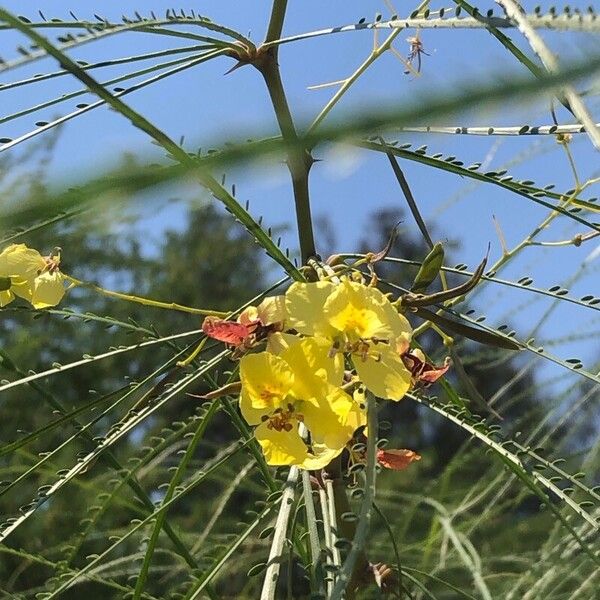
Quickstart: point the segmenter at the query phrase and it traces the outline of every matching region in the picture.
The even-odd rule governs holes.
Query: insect
[[[416,35],[411,37],[407,38],[407,42],[408,42],[410,46],[410,50],[407,59],[408,65],[412,65],[416,59],[416,72],[420,74],[421,68],[421,55],[431,56],[426,52],[424,51],[424,47],[422,42],[420,39],[419,30],[417,30]],[[405,74],[409,74],[412,71],[409,69],[405,70]]]

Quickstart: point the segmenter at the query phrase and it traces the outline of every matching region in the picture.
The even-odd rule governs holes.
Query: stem
[[[325,562],[326,566],[332,566],[333,547],[331,525],[327,499],[327,495],[325,489],[321,487],[319,490],[319,496],[323,525],[325,547],[326,551]],[[325,576],[327,596],[329,598],[332,592],[334,583],[334,575],[331,571],[327,570]]]
[[[303,264],[316,253],[310,204],[308,179],[313,160],[309,152],[305,149],[298,145],[298,136],[294,125],[281,78],[276,56],[269,50],[257,66],[264,78],[282,135],[284,141],[291,144],[287,154],[287,164],[291,175],[293,188],[301,256]]]
[[[335,503],[335,497],[334,493],[333,482],[328,479],[325,483],[327,495],[327,499],[331,532],[331,541],[333,553],[333,565],[338,567],[341,566],[341,558],[340,551],[336,544],[338,540],[338,534],[337,513]]]
[[[320,558],[321,551],[318,531],[316,525],[316,517],[309,472],[302,469],[302,478],[304,502],[306,515],[307,529],[309,534],[310,550],[311,558],[310,567],[311,579],[313,586],[316,586],[316,574],[317,568]]]
[[[512,20],[527,40],[546,68],[548,72],[553,73],[560,72],[558,61],[554,55],[547,47],[543,40],[529,24],[523,8],[513,0],[495,0],[503,8],[508,18]],[[571,111],[583,126],[596,150],[600,150],[600,132],[593,119],[580,97],[572,86],[565,85],[562,91]]]
[[[138,296],[107,290],[97,285],[81,281],[71,276],[63,274],[64,278],[69,281],[75,286],[85,287],[105,296],[109,297],[137,303],[147,306],[164,309],[175,310],[192,314],[208,316],[217,316],[224,317],[231,313],[218,311],[207,309],[200,309],[186,306],[175,303],[168,303],[154,300]]]
[[[295,491],[295,487],[299,474],[299,468],[293,465],[290,470],[285,484],[278,514],[272,543],[269,555],[267,568],[260,598],[262,600],[274,600],[281,563],[283,549],[286,538],[288,524],[292,508]]]
[[[287,0],[274,0],[273,2],[269,24],[264,44],[280,39],[283,27],[283,24],[287,7]]]
[[[284,142],[290,144],[287,161],[292,181],[302,264],[316,254],[310,204],[308,179],[313,160],[309,151],[298,144],[299,139],[293,121],[281,78],[278,60],[278,46],[259,47],[254,65],[261,72],[266,84]],[[287,6],[287,0],[274,0],[265,43],[278,39],[281,34]]]
[[[367,442],[366,483],[357,526],[350,551],[339,573],[338,579],[331,595],[331,600],[341,600],[344,595],[348,598],[353,596],[354,589],[360,577],[360,570],[356,568],[362,564],[363,550],[365,546],[370,524],[375,496],[376,466],[377,416],[376,398],[368,392],[367,399],[367,423],[369,434]]]

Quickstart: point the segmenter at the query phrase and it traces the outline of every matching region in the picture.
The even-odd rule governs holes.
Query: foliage
[[[17,87],[29,106],[1,116],[0,123],[16,121],[84,96],[72,110],[0,143],[4,205],[0,273],[1,324],[0,588],[5,598],[228,598],[372,598],[383,594],[406,598],[593,598],[598,586],[598,368],[562,351],[596,338],[597,291],[573,292],[594,273],[597,250],[587,253],[600,229],[596,199],[583,196],[598,185],[597,173],[583,176],[588,155],[575,151],[574,135],[595,154],[600,137],[592,116],[599,55],[561,68],[539,31],[599,33],[594,11],[539,9],[528,15],[514,0],[497,0],[505,16],[456,0],[453,11],[424,2],[405,15],[375,18],[299,34],[283,35],[288,2],[274,0],[263,43],[191,11],[139,14],[114,22],[98,14],[92,19],[18,16],[0,7],[3,35],[21,34],[18,57],[0,62],[3,73],[51,56],[61,68],[0,84],[0,94]],[[216,60],[249,69],[264,82],[280,132],[244,142],[216,140],[217,150],[191,152],[130,104],[130,94]],[[378,101],[350,116],[336,107],[382,56],[397,55],[397,36],[414,29],[402,68],[413,78],[425,69],[422,30],[485,30],[522,70],[501,82],[475,81],[391,108]],[[456,239],[443,216],[431,228],[407,174],[414,163],[431,178],[458,176],[503,201],[520,200],[506,238],[520,237],[529,207],[543,211],[543,218],[510,248],[499,225],[500,258],[487,257],[474,268],[449,262],[471,239]],[[408,207],[373,213],[358,245],[316,228],[313,164],[333,146],[379,156],[390,165],[389,187]],[[61,124],[107,105],[158,146],[163,156],[141,151],[113,168],[95,168],[77,182],[46,181]],[[281,49],[322,37],[338,41],[374,31],[374,49],[306,127],[291,111],[282,78],[287,66]],[[492,169],[489,157],[467,160],[470,148],[459,141],[460,157],[431,152],[417,140],[444,135],[481,136],[547,137],[564,156],[573,179],[572,190],[536,183],[526,156]],[[285,248],[278,231],[268,228],[219,173],[285,161],[291,177],[298,250]],[[552,100],[550,125],[448,127],[446,119],[506,101],[516,103],[541,96]],[[124,36],[146,36],[163,44],[159,50],[86,63],[72,57],[80,45],[115,44]],[[510,268],[531,249],[556,253],[578,249],[568,268],[554,269],[555,285],[534,284],[540,262],[521,278]],[[566,306],[578,312],[570,332],[537,340],[553,313]],[[34,87],[39,81],[77,80],[82,87],[40,102]],[[147,205],[181,213],[185,226],[171,230],[158,228]],[[479,311],[486,305],[508,323],[493,327]],[[96,77],[96,70],[118,66],[124,71],[111,79]],[[158,199],[183,197],[175,207]],[[272,319],[272,301],[285,308]]]

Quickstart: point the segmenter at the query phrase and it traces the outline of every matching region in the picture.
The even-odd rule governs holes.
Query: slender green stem
[[[301,256],[303,264],[316,253],[309,194],[309,174],[313,161],[308,151],[299,144],[299,139],[293,121],[283,85],[276,56],[269,50],[263,56],[257,66],[264,78],[282,135],[283,140],[287,143],[291,143],[287,155],[287,162],[292,180]]]
[[[299,470],[297,466],[292,466],[289,471],[282,495],[271,547],[268,559],[268,563],[260,599],[263,600],[274,600],[281,563],[284,544],[287,537],[287,530],[293,504],[295,493],[295,489],[299,474]]]
[[[288,152],[288,166],[292,180],[301,256],[303,264],[316,253],[310,204],[309,189],[309,174],[313,161],[308,151],[298,144],[299,138],[295,128],[282,81],[278,61],[278,46],[258,48],[257,57],[253,64],[261,73],[265,81],[281,132],[284,141],[292,144]],[[265,44],[280,38],[287,7],[287,0],[273,0],[271,15],[265,40]]]
[[[273,3],[267,32],[264,44],[277,40],[281,37],[287,6],[287,0],[273,0]]]
[[[209,423],[219,407],[219,403],[215,400],[206,412],[199,425],[186,451],[184,456],[180,462],[166,492],[163,502],[164,505],[172,499],[189,463],[192,458],[197,447],[204,434]],[[166,508],[157,515],[152,533],[148,543],[142,566],[138,575],[133,597],[133,600],[140,600],[142,596],[147,579],[154,552],[160,533],[163,528],[167,514]]]
[[[328,508],[331,531],[332,561],[334,566],[339,567],[341,566],[341,557],[339,547],[335,544],[338,540],[338,530],[337,515],[333,482],[328,479],[325,482],[325,487],[327,495],[327,508]]]
[[[316,587],[316,573],[321,551],[319,537],[316,525],[316,517],[309,472],[302,469],[302,479],[304,502],[305,508],[307,529],[309,534],[310,550],[310,571],[312,584]]]
[[[377,423],[377,415],[376,398],[368,392],[367,397],[367,423],[369,434],[367,441],[367,450],[366,473],[364,494],[360,509],[358,522],[351,549],[339,572],[338,579],[331,595],[331,600],[341,600],[344,596],[349,597],[353,594],[353,589],[360,578],[360,573],[356,571],[356,566],[361,564],[360,558],[364,549],[373,511],[373,503],[375,498]]]
[[[333,547],[331,525],[327,499],[327,494],[325,489],[321,487],[319,490],[319,497],[323,526],[325,550],[325,563],[329,568],[333,563],[332,559],[333,555]],[[334,586],[334,574],[328,570],[326,572],[326,587],[327,597],[330,597]]]
[[[167,303],[129,294],[108,290],[97,285],[81,281],[71,276],[63,274],[65,279],[73,284],[74,286],[85,287],[92,290],[97,293],[109,297],[136,303],[157,308],[180,311],[192,314],[210,316],[217,316],[224,317],[231,313],[207,309],[194,308],[174,303]]]

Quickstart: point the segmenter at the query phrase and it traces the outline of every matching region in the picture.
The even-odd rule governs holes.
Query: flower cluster
[[[65,294],[65,288],[63,276],[59,271],[60,255],[56,254],[44,257],[38,251],[28,247],[24,244],[11,244],[0,252],[0,307],[4,307],[17,297],[21,297],[31,303],[35,309],[45,308],[57,305]]]
[[[413,330],[406,318],[398,312],[388,297],[375,287],[346,277],[336,282],[293,283],[284,295],[265,299],[259,306],[246,309],[235,322],[208,317],[202,326],[205,334],[232,345],[237,353],[244,353],[240,361],[240,409],[247,422],[255,427],[255,434],[269,465],[296,465],[309,470],[321,468],[342,452],[357,430],[366,425],[364,394],[365,389],[378,398],[400,401],[410,388],[420,382],[427,385],[442,375],[447,368],[429,365],[420,351],[409,349]],[[266,340],[266,350],[253,353],[246,352]]]

